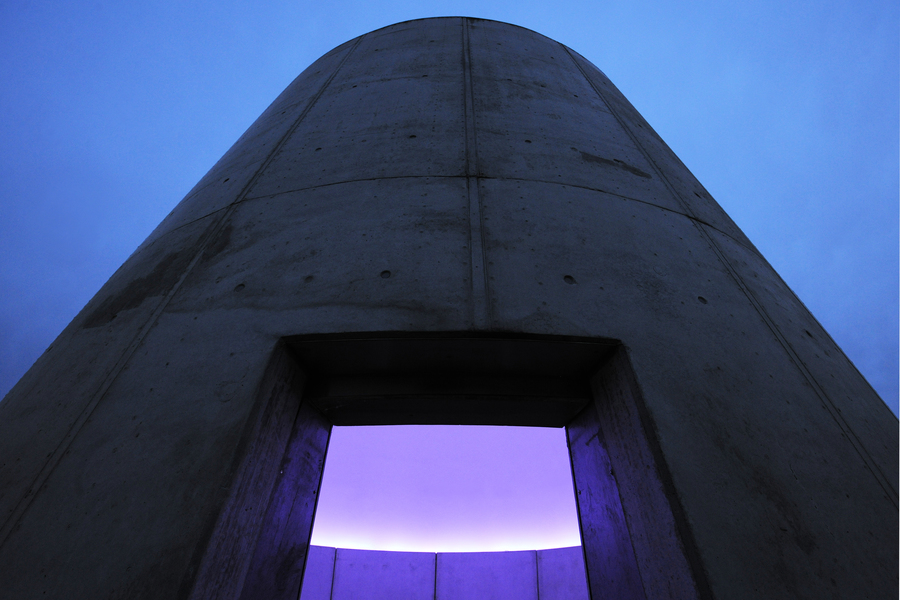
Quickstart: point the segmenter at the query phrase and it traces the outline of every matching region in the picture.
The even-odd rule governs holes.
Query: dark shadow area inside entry
[[[289,349],[310,376],[304,395],[335,425],[381,425],[424,424],[505,425],[563,427],[583,409],[591,399],[590,377],[613,353],[617,343],[551,337],[535,338],[432,334],[428,336],[379,337],[299,337],[286,340]]]
[[[624,346],[615,340],[465,333],[386,335],[368,333],[338,336],[302,336],[286,338],[277,346],[258,390],[255,416],[245,433],[246,445],[198,571],[191,598],[296,599],[301,587],[331,425],[440,424],[566,426],[587,580],[592,600],[615,598],[624,600],[707,597],[690,530],[684,519]]]

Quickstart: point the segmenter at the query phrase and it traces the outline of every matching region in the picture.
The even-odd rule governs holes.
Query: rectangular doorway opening
[[[463,335],[347,340],[309,338],[290,344],[299,362],[311,372],[304,396],[333,423],[301,600],[335,599],[360,586],[384,591],[386,597],[488,597],[510,586],[523,598],[537,597],[540,581],[566,591],[571,600],[588,597],[565,427],[591,400],[589,376],[612,353],[612,344],[569,339]],[[411,574],[401,582],[389,573]]]
[[[498,426],[406,425],[332,427],[300,600],[340,600],[344,598],[485,598],[502,597],[587,600],[588,596],[569,456],[564,428]]]
[[[404,569],[425,576],[422,598],[478,597],[446,584],[461,585],[480,569],[495,586],[522,583],[522,569],[531,568],[538,584],[543,576],[540,564],[570,566],[561,582],[587,579],[569,598],[699,598],[696,581],[703,581],[690,530],[684,519],[639,386],[623,344],[609,340],[463,332],[442,334],[310,336],[287,338],[277,348],[259,388],[256,420],[246,435],[249,442],[203,559],[192,599],[229,596],[248,600],[262,597],[294,600],[302,588],[303,600],[351,598],[362,580],[345,579],[351,595],[333,596],[342,551],[364,572],[385,571],[385,561],[371,553],[409,557]],[[443,425],[434,432],[498,426],[508,434],[520,427],[560,434],[557,455],[572,466],[568,477],[560,478],[558,491],[574,496],[581,542],[576,562],[560,553],[567,549],[515,550],[515,546],[558,546],[560,542],[529,542],[497,536],[507,551],[445,552],[439,544],[415,553],[415,532],[435,517],[435,511],[412,517],[412,524],[384,536],[360,531],[352,519],[373,520],[372,509],[392,503],[363,492],[350,492],[349,515],[335,517],[347,526],[325,547],[310,541],[321,488],[323,513],[328,521],[328,483],[321,487],[330,438],[336,443],[339,456],[342,431],[398,431],[409,425]],[[395,474],[377,472],[391,456],[360,466],[381,490],[414,485]],[[448,496],[425,450],[407,447],[400,452],[417,455],[418,464],[405,468],[433,478],[437,496]],[[443,548],[465,550],[465,528],[456,539],[445,539]],[[523,587],[522,598],[534,596],[543,585]],[[487,457],[463,456],[469,469]],[[453,443],[437,445],[436,454],[452,452]],[[334,550],[341,546],[384,549]],[[314,578],[305,567],[317,564]]]

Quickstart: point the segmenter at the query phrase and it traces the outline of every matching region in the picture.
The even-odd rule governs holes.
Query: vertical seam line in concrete
[[[478,165],[474,91],[472,76],[472,65],[468,18],[462,17],[462,43],[464,86],[465,168],[469,214],[470,285],[472,300],[472,322],[475,329],[492,328],[492,318],[488,286],[488,278],[485,259],[485,246],[483,222],[483,213],[481,205]]]
[[[434,553],[434,568],[433,575],[434,573],[433,588],[433,600],[437,600],[437,587],[438,565],[438,553]]]
[[[536,596],[536,600],[540,600],[540,575],[538,550],[534,550],[534,554],[535,574]]]
[[[240,203],[302,121],[362,40],[362,35],[357,40],[288,130],[273,147],[268,156],[215,223],[200,235],[200,241],[194,256],[181,276],[172,288],[162,299],[128,346],[95,393],[46,462],[24,495],[17,503],[13,512],[0,530],[0,546],[3,545],[57,465],[66,451],[130,359],[156,323],[158,319],[204,253],[209,243],[218,233],[232,212],[233,207]]]
[[[331,583],[329,597],[330,600],[334,600],[334,587],[336,576],[336,568],[338,557],[338,550],[335,546],[334,551],[333,562]],[[301,595],[302,593],[302,586],[301,588]]]
[[[897,492],[866,449],[859,438],[837,409],[830,397],[820,385],[753,292],[729,262],[723,251],[695,214],[688,204],[674,188],[659,166],[594,83],[588,76],[568,47],[562,45],[584,78],[656,172],[669,192],[679,203],[694,225],[713,250],[731,277],[735,281],[806,380],[816,393],[838,427],[847,438],[868,469],[873,475],[896,508],[898,504]]]

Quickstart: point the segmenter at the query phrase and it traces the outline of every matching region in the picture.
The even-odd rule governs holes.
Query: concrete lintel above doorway
[[[619,343],[615,341],[554,336],[528,336],[505,334],[475,334],[471,332],[450,332],[395,335],[371,333],[334,336],[297,336],[284,339],[309,379],[304,395],[335,425],[425,424],[507,425],[563,427],[591,400],[590,378],[610,357]]]

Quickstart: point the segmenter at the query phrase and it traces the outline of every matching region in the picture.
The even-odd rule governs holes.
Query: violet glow
[[[314,545],[373,550],[447,552],[545,549],[581,545],[566,438],[563,428],[464,426],[373,426],[369,427],[333,427],[311,541]]]

